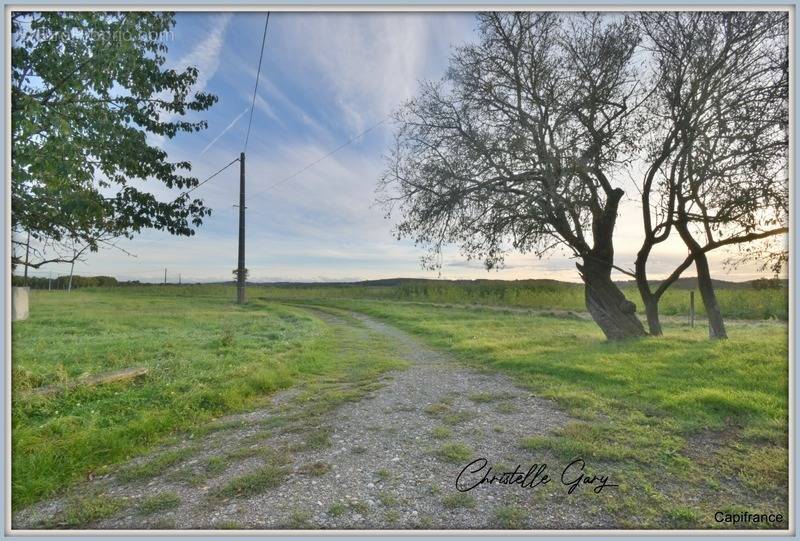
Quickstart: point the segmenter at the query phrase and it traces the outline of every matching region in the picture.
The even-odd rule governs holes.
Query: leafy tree
[[[87,247],[92,251],[148,228],[164,230],[176,235],[192,235],[210,211],[202,202],[183,193],[173,200],[162,201],[138,186],[142,180],[184,190],[197,185],[197,179],[185,174],[192,168],[189,162],[169,162],[166,152],[148,141],[148,135],[172,138],[180,132],[194,132],[205,128],[207,122],[182,120],[189,112],[205,111],[217,101],[215,96],[201,92],[189,96],[199,74],[195,66],[177,70],[165,66],[166,42],[175,23],[173,13],[119,12],[12,12],[11,120],[12,136],[12,265],[40,266],[47,263],[73,261],[74,246]],[[28,232],[38,249],[26,263]]]
[[[707,252],[724,246],[743,245],[743,259],[763,258],[777,271],[786,259],[785,248],[772,254],[767,247],[752,244],[788,232],[788,14],[779,12],[664,12],[640,14],[646,48],[652,57],[654,87],[646,108],[643,133],[651,134],[646,150],[650,165],[646,170],[641,192],[645,238],[636,260],[636,281],[646,308],[650,334],[662,334],[657,310],[660,296],[694,262],[700,291],[709,321],[710,338],[726,338],[726,332],[710,275]],[[674,228],[689,249],[686,259],[653,291],[647,279],[646,263],[654,246],[665,240]]]
[[[432,253],[425,263],[435,267],[443,243],[459,243],[466,256],[483,260],[488,269],[502,263],[504,255],[510,249],[544,255],[560,247],[581,260],[577,267],[584,284],[587,310],[610,340],[646,334],[634,308],[611,279],[614,257],[613,232],[623,191],[615,179],[633,143],[631,112],[636,109],[637,70],[631,59],[640,38],[631,17],[605,18],[597,14],[521,13],[486,13],[478,15],[480,42],[456,49],[445,80],[424,85],[419,96],[398,111],[396,141],[383,178],[384,202],[403,216],[396,232],[429,247]]]

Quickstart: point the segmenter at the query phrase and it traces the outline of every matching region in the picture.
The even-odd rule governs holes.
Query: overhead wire
[[[208,182],[224,171],[234,163],[238,162],[239,158],[237,157],[226,165],[193,187],[179,194],[176,200],[192,192]]]
[[[377,128],[389,119],[391,115],[387,115],[378,122],[319,158],[311,162],[297,171],[280,180],[269,185],[262,189],[251,192],[250,196],[261,194],[289,181],[338,152],[354,142],[363,136]]]
[[[264,49],[268,26],[270,16],[270,12],[267,12],[263,34],[258,66],[250,113],[248,125],[243,152],[246,152],[253,119],[254,108],[257,91],[260,79],[260,73],[262,64]]]

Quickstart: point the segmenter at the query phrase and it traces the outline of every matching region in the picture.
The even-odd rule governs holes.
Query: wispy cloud
[[[200,155],[203,155],[208,150],[238,122],[244,114],[248,112],[251,108],[247,107],[238,115],[223,129],[221,133],[216,136],[208,145],[201,150]]]
[[[205,36],[201,37],[195,47],[175,62],[178,67],[193,66],[198,69],[198,77],[194,88],[194,92],[200,92],[206,89],[210,80],[215,76],[220,64],[220,57],[225,41],[225,35],[233,14],[227,13],[216,15],[213,21],[211,31]]]
[[[463,41],[472,26],[471,17],[405,13],[370,14],[337,13],[333,14],[288,14],[280,20],[289,28],[286,36],[302,36],[302,45],[293,43],[294,63],[299,71],[313,75],[314,87],[331,98],[336,106],[335,115],[337,122],[342,115],[350,131],[359,132],[389,113],[414,93],[421,78],[440,77],[447,57],[449,41]]]

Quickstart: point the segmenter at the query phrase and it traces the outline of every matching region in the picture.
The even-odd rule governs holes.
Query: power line
[[[260,74],[263,57],[265,42],[270,14],[270,12],[267,12],[260,54],[257,72],[250,113],[247,132],[243,152],[246,152],[248,142],[252,123],[254,109],[254,105],[257,93],[258,86],[260,78]]]
[[[388,115],[378,122],[329,152],[316,160],[310,163],[294,173],[260,190],[251,193],[251,196],[263,193],[272,189],[296,177],[344,148],[381,125],[389,119],[391,115]]]
[[[190,189],[185,191],[178,196],[176,200],[185,195],[187,195],[200,187],[211,180],[233,164],[239,160],[239,158],[236,158],[230,162],[226,165]]]

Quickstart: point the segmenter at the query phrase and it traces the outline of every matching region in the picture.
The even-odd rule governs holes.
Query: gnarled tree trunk
[[[623,293],[611,279],[611,264],[591,258],[584,258],[584,263],[577,266],[585,285],[585,300],[587,308],[593,319],[598,324],[608,340],[614,340],[646,336],[645,330],[635,313],[636,308],[634,303],[626,299]]]
[[[611,278],[614,258],[613,232],[617,216],[619,202],[624,192],[619,188],[610,192],[604,209],[593,212],[592,233],[594,243],[593,247],[582,254],[583,264],[576,264],[585,286],[585,298],[586,306],[593,319],[598,324],[608,340],[614,340],[646,336],[644,328],[635,313],[635,304],[627,299]]]

